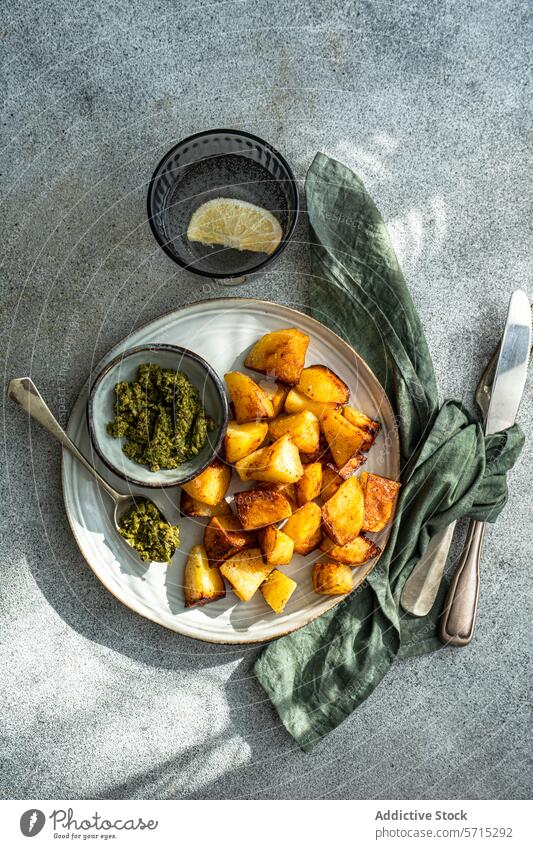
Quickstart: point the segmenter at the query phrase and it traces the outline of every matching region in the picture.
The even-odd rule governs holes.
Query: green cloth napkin
[[[427,618],[408,617],[398,605],[402,586],[434,534],[463,515],[493,522],[507,501],[506,474],[520,453],[524,439],[519,426],[485,438],[480,423],[472,419],[459,402],[448,401],[439,409],[436,381],[425,337],[380,213],[357,176],[340,163],[318,153],[305,179],[311,250],[310,311],[313,316],[349,341],[380,379],[396,412],[401,452],[401,491],[389,543],[366,583],[321,618],[267,646],[256,661],[255,672],[290,734],[306,752],[341,722],[376,688],[396,658],[423,654],[441,647],[435,631],[446,589],[444,582],[436,602]]]

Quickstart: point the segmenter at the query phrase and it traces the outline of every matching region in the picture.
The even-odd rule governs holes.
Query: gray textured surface
[[[6,376],[30,374],[64,422],[91,362],[136,325],[191,300],[232,293],[179,271],[156,246],[145,219],[145,189],[155,161],[181,136],[211,126],[240,126],[271,140],[288,156],[301,179],[317,148],[343,160],[363,177],[388,222],[427,334],[443,395],[469,398],[483,363],[494,346],[512,287],[528,288],[526,146],[528,116],[527,3],[420,0],[412,2],[257,2],[179,3],[25,2],[3,6],[0,47],[4,56],[2,305]],[[250,673],[256,650],[219,648],[189,641],[143,621],[116,602],[93,577],[75,547],[61,503],[59,451],[49,438],[9,404],[5,405],[6,459],[2,471],[1,643],[2,797],[145,797],[522,798],[530,793],[525,749],[529,647],[527,602],[531,544],[525,529],[531,512],[530,447],[513,474],[511,500],[486,542],[479,622],[474,645],[397,665],[370,700],[308,756],[295,749]],[[301,306],[306,303],[304,227],[278,265],[237,292]],[[531,381],[520,420],[531,423]]]

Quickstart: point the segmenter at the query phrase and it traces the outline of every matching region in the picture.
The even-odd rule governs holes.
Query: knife
[[[492,434],[503,430],[514,424],[525,385],[531,340],[531,313],[528,297],[522,290],[516,290],[511,297],[508,314],[492,388],[491,398],[485,423],[485,434]],[[485,522],[474,520],[470,523],[464,548],[451,582],[439,626],[439,639],[446,645],[465,646],[472,640],[476,622],[480,575],[480,553],[485,530]]]

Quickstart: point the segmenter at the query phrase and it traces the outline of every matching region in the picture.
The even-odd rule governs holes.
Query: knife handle
[[[471,521],[467,536],[464,549],[452,579],[440,621],[439,632],[439,638],[444,644],[458,647],[468,645],[473,637],[477,613],[480,579],[480,560],[481,548],[485,530],[485,522]]]

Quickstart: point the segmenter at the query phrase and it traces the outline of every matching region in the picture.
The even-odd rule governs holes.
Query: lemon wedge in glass
[[[210,245],[220,245],[242,251],[251,251],[272,254],[280,244],[283,234],[282,227],[274,215],[263,208],[242,200],[227,198],[216,198],[201,205],[193,214],[188,225],[187,236],[188,240]]]

